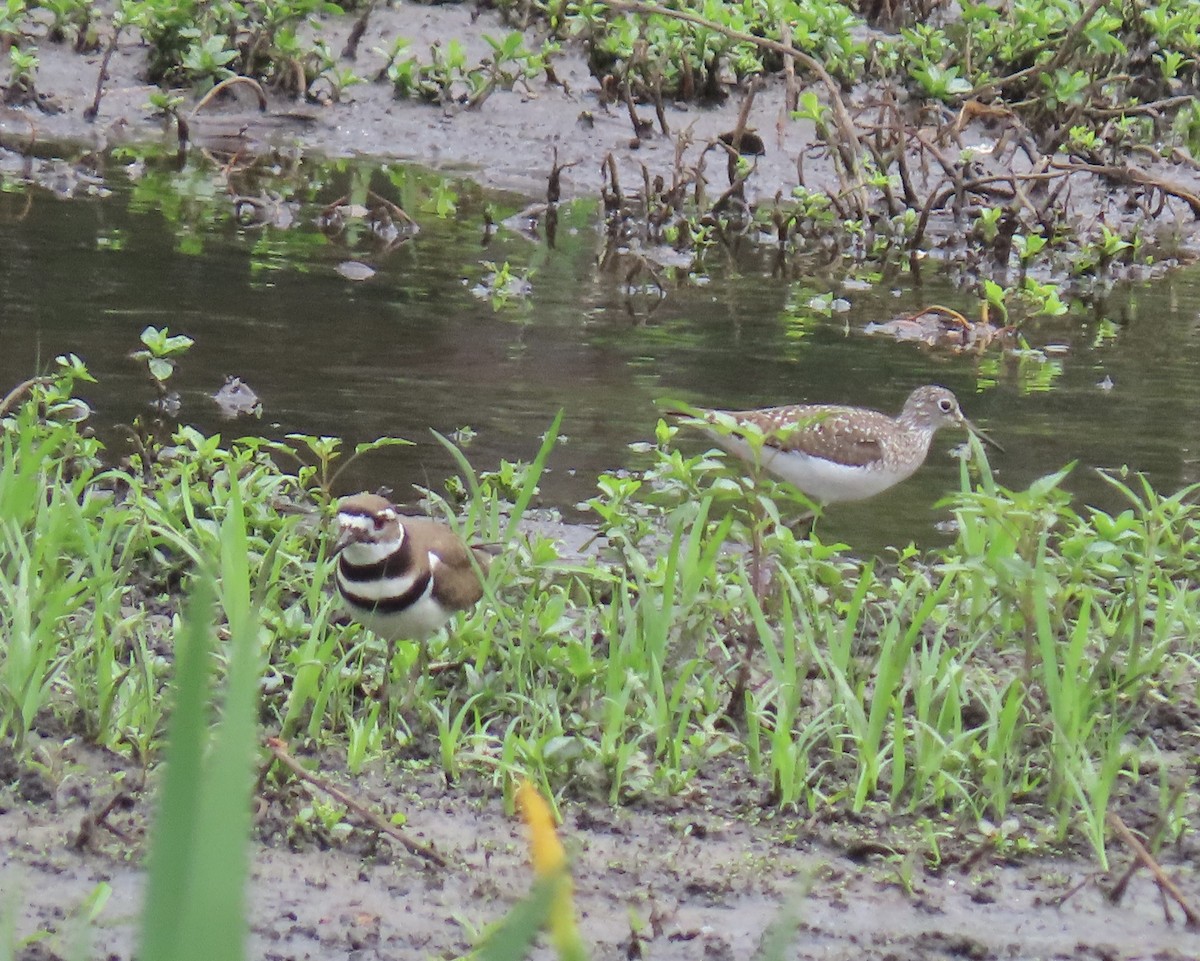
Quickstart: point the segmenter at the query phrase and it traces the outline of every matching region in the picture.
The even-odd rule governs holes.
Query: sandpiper
[[[870,498],[908,478],[924,463],[933,436],[941,426],[963,426],[1000,450],[1000,446],[966,419],[952,391],[940,386],[920,386],[910,394],[899,416],[893,417],[872,409],[838,405],[800,404],[745,411],[699,410],[698,416],[717,426],[707,431],[723,448],[797,488],[820,505]],[[756,453],[757,438],[753,444],[745,439],[747,426],[762,433],[761,450]]]
[[[426,661],[425,641],[457,612],[471,609],[484,594],[478,570],[486,570],[490,556],[482,550],[470,548],[445,525],[425,518],[402,516],[385,497],[364,492],[341,499],[337,508],[338,537],[331,553],[337,557],[336,585],[350,615],[387,642],[386,678],[390,673],[397,640],[416,640],[420,645],[416,671],[423,671]]]

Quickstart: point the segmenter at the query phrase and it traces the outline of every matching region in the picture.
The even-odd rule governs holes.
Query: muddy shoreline
[[[879,844],[884,828],[872,818],[803,818],[772,813],[761,786],[708,777],[684,798],[614,809],[600,802],[563,804],[563,833],[572,854],[581,926],[594,958],[741,959],[753,956],[765,931],[778,922],[797,926],[789,958],[908,961],[1005,958],[1184,959],[1194,956],[1197,936],[1164,919],[1155,887],[1144,874],[1137,876],[1116,909],[1104,893],[1120,870],[1101,877],[1087,858],[1034,858],[1015,863],[994,854],[972,859],[970,839],[946,846],[942,867],[919,863],[901,846]],[[262,799],[252,853],[250,958],[453,958],[470,952],[476,932],[502,916],[530,884],[522,829],[503,809],[498,786],[471,777],[449,786],[441,775],[394,769],[334,780],[384,817],[402,811],[410,837],[439,851],[450,864],[445,870],[425,865],[359,824],[339,835],[298,827],[297,815],[308,796],[294,785]],[[70,774],[58,783],[28,775],[0,794],[0,889],[20,903],[18,934],[51,933],[16,954],[26,960],[68,957],[80,937],[93,957],[130,958],[135,950],[143,849],[154,791],[130,790],[138,772],[106,753],[72,743],[56,760]],[[98,925],[82,927],[73,913],[102,883],[112,890]],[[98,824],[95,818],[117,791],[130,798]],[[1175,872],[1195,854],[1180,850]]]
[[[309,104],[268,90],[268,110],[259,113],[253,95],[237,88],[195,116],[190,115],[199,98],[189,94],[179,112],[188,118],[196,147],[300,150],[330,156],[365,156],[414,162],[536,199],[544,199],[555,155],[565,165],[561,186],[564,198],[597,196],[604,179],[600,167],[610,152],[618,161],[622,181],[635,189],[642,182],[642,166],[656,173],[669,171],[674,163],[677,132],[689,131],[691,162],[700,163],[708,144],[736,124],[740,101],[736,95],[717,108],[670,103],[667,116],[674,136],[645,132],[636,140],[624,105],[606,105],[579,49],[568,44],[554,60],[558,86],[538,80],[516,90],[498,89],[477,109],[452,104],[444,108],[394,98],[390,83],[374,79],[346,88],[339,103]],[[39,141],[78,142],[99,149],[127,141],[176,140],[174,125],[152,114],[148,98],[159,88],[144,81],[146,48],[133,38],[120,43],[109,63],[100,109],[94,122],[84,116],[94,101],[103,53],[76,54],[64,44],[39,45],[38,91],[45,109],[0,110],[0,129],[7,145],[17,146],[33,124]],[[452,35],[462,40],[469,58],[482,58],[488,50],[482,34],[501,36],[511,31],[493,11],[473,16],[470,5],[404,5],[376,10],[350,67],[362,78],[377,78],[386,63],[385,51],[397,35],[410,37],[416,50]],[[756,99],[749,126],[770,132],[768,149],[750,182],[751,198],[789,191],[797,179],[796,156],[812,143],[812,124],[785,119],[782,84],[772,82]],[[325,21],[323,33],[334,50],[343,46],[354,19],[344,17]],[[724,178],[724,159],[709,153],[717,193]],[[808,164],[810,180],[821,167]]]

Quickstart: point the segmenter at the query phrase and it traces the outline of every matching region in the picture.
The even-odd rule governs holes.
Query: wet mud
[[[572,859],[582,929],[595,959],[739,959],[751,957],[774,924],[794,928],[787,958],[906,961],[1033,958],[1180,959],[1195,957],[1200,936],[1167,918],[1152,881],[1140,873],[1117,906],[1105,895],[1116,874],[1102,876],[1087,857],[1014,860],[996,854],[946,848],[942,866],[931,866],[896,842],[879,843],[886,830],[870,818],[827,820],[774,814],[760,786],[731,776],[703,778],[687,796],[615,809],[599,800],[564,802],[562,832]],[[469,953],[483,927],[501,918],[531,884],[522,827],[504,811],[500,787],[471,778],[449,785],[438,773],[375,773],[353,778],[316,765],[319,770],[384,818],[403,812],[409,837],[440,852],[448,867],[429,866],[346,815],[342,831],[319,828],[300,816],[311,797],[293,783],[261,794],[251,850],[251,958],[453,958]],[[120,759],[75,742],[54,758],[57,777],[22,774],[0,793],[0,891],[21,905],[17,929],[20,937],[46,933],[17,952],[22,959],[134,956],[144,849],[154,790],[134,788],[140,774]],[[96,924],[81,923],[79,908],[102,882],[113,890]],[[1176,875],[1198,852],[1179,850],[1169,859]],[[1195,889],[1191,867],[1186,867],[1183,885]]]

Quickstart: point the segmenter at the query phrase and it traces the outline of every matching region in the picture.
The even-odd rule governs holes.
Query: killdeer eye
[[[382,515],[375,515],[373,519],[374,526],[377,531],[382,529],[386,522],[386,518]]]

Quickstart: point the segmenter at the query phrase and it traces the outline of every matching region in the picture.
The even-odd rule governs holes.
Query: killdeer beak
[[[347,525],[339,526],[339,528],[336,539],[329,553],[330,558],[335,557],[352,544],[360,542],[364,539],[362,530],[356,527]]]
[[[1001,453],[1006,453],[1005,448],[997,441],[992,438],[989,434],[977,427],[970,421],[963,417],[963,423],[967,430],[973,434],[983,442],[989,445]]]

